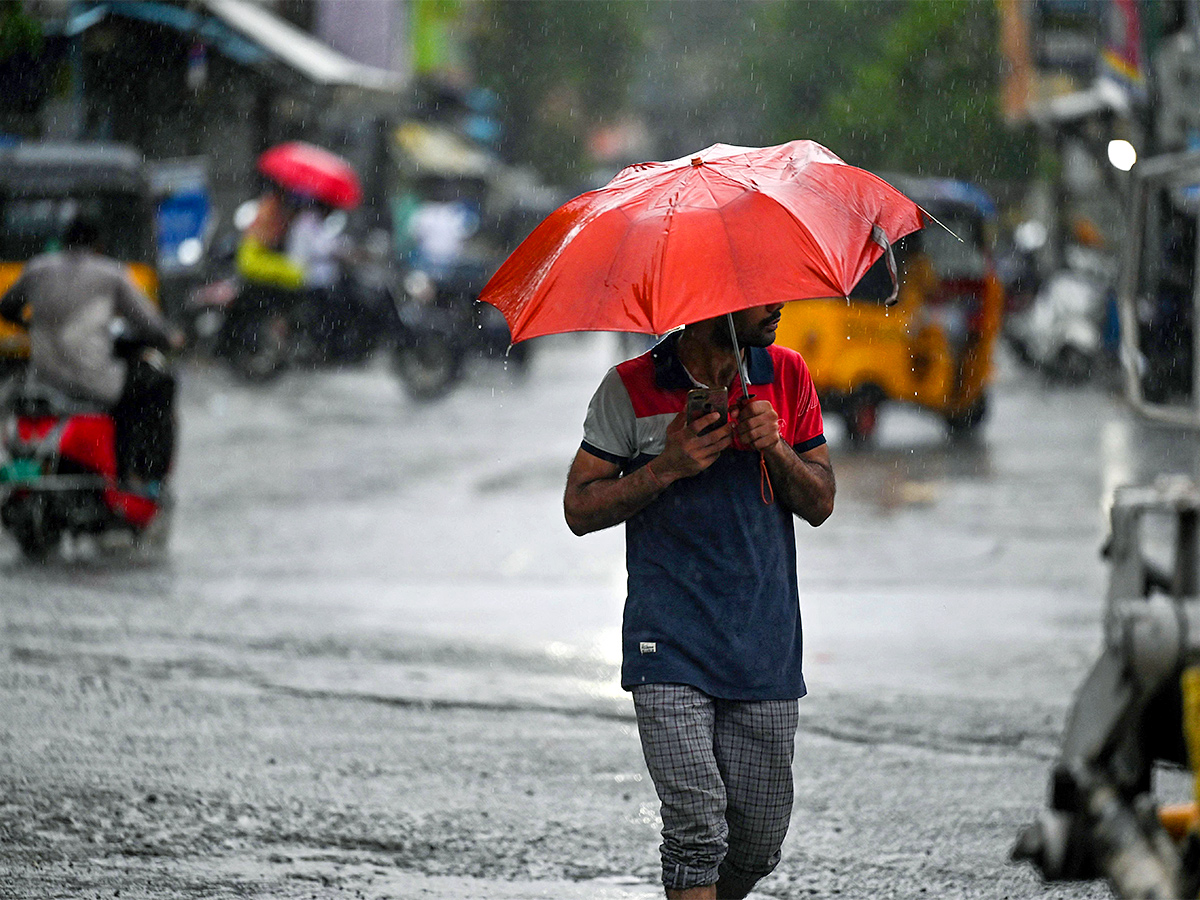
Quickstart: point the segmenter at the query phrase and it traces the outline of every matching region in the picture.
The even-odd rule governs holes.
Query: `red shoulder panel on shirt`
[[[636,417],[640,418],[663,414],[676,414],[682,409],[685,402],[686,392],[680,391],[665,391],[656,384],[654,363],[649,352],[616,365],[617,371],[630,397]]]

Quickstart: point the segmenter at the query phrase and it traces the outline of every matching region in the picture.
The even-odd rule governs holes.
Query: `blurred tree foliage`
[[[995,4],[981,0],[758,0],[736,4],[725,0],[689,0],[663,24],[663,7],[625,0],[582,2],[485,0],[470,6],[470,44],[480,82],[502,97],[506,156],[535,164],[549,180],[572,185],[584,174],[587,135],[598,125],[628,109],[654,119],[647,123],[656,135],[701,146],[734,134],[766,144],[804,137],[820,140],[849,162],[872,169],[953,176],[985,182],[1022,180],[1035,154],[1028,136],[1007,129],[999,115],[998,13]],[[721,86],[715,95],[691,103],[725,104],[723,118],[689,106],[673,72],[690,72],[682,85],[703,81],[697,65],[709,66],[708,78]],[[713,36],[701,32],[736,6],[747,23],[722,41],[720,54],[706,53]],[[723,6],[706,17],[697,8],[707,3]],[[652,96],[660,97],[654,109],[637,109]],[[689,129],[706,123],[705,134],[692,134]]]
[[[1036,156],[1030,136],[1007,129],[999,114],[1000,64],[996,5],[975,0],[876,0],[793,2],[774,3],[766,41],[760,50],[781,64],[759,66],[769,97],[770,127],[774,141],[806,136],[820,140],[849,162],[871,169],[954,176],[984,182],[1025,179]]]
[[[597,125],[628,108],[627,91],[634,78],[633,63],[641,52],[641,17],[646,10],[643,2],[576,2],[487,0],[473,5],[469,39],[481,84],[500,95],[506,129],[502,149],[507,157],[531,163],[549,179],[566,185],[580,180],[588,133]]]
[[[0,61],[4,61],[18,55],[27,58],[35,55],[41,50],[43,39],[41,24],[27,12],[22,2],[7,2],[0,5]]]
[[[20,2],[2,2],[0,6],[0,113],[30,114],[36,111],[49,89],[53,60],[43,59],[44,35],[41,25]],[[6,121],[0,131],[20,128],[12,122]]]

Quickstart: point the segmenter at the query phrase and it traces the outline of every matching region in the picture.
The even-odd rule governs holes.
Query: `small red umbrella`
[[[663,334],[677,326],[763,304],[819,297],[846,296],[867,270],[897,239],[923,226],[922,213],[912,201],[877,176],[846,164],[825,147],[811,141],[795,141],[773,147],[749,148],[718,144],[676,161],[635,164],[622,170],[603,188],[580,195],[551,214],[509,255],[479,296],[505,315],[514,342],[551,333],[593,330]]]
[[[291,192],[343,209],[352,209],[362,201],[362,188],[357,173],[347,160],[325,149],[305,142],[297,141],[278,145],[267,150],[258,159],[259,172]]]

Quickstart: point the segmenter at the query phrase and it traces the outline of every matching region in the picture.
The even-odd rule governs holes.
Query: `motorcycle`
[[[26,558],[42,562],[59,549],[65,536],[122,536],[146,548],[165,548],[170,526],[170,493],[164,489],[154,497],[128,491],[118,482],[114,420],[105,408],[76,400],[26,377],[11,382],[0,442],[9,457],[0,468],[0,524],[14,539]],[[145,346],[133,341],[118,341],[118,353],[145,352]]]
[[[512,344],[509,328],[503,316],[495,307],[478,301],[478,297],[490,274],[490,268],[483,262],[465,259],[452,264],[436,267],[417,264],[410,268],[405,277],[405,291],[427,314],[439,316],[447,325],[447,332],[458,355],[464,359],[477,358],[501,361],[508,370],[523,376],[531,365],[533,341]]]
[[[429,401],[445,395],[460,380],[465,355],[454,333],[456,322],[443,311],[416,302],[401,288],[396,287],[385,265],[366,261],[341,266],[340,278],[331,290],[287,291],[246,283],[230,271],[193,291],[184,308],[185,325],[192,348],[226,361],[234,372],[249,382],[266,383],[293,367],[317,367],[360,364],[382,350],[390,353],[394,371],[412,398]]]

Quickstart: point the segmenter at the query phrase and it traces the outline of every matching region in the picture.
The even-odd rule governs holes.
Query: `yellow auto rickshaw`
[[[996,209],[989,197],[974,185],[943,179],[884,176],[937,220],[895,244],[894,250],[899,280],[897,302],[889,307],[884,303],[893,289],[885,258],[870,269],[848,298],[806,300],[786,305],[777,333],[777,342],[800,351],[808,364],[825,412],[843,416],[849,439],[860,443],[874,435],[880,405],[886,402],[910,403],[941,415],[953,437],[968,434],[984,421],[988,408],[988,387],[992,378],[993,349],[1000,330],[1005,296],[992,259]]]
[[[147,170],[141,154],[131,147],[108,143],[28,142],[0,148],[0,295],[9,289],[30,257],[56,248],[68,224],[80,214],[100,223],[104,253],[126,264],[133,280],[157,302],[158,288],[155,240],[155,205]],[[8,323],[0,322],[0,370],[18,367],[28,358],[29,347],[26,332]]]

